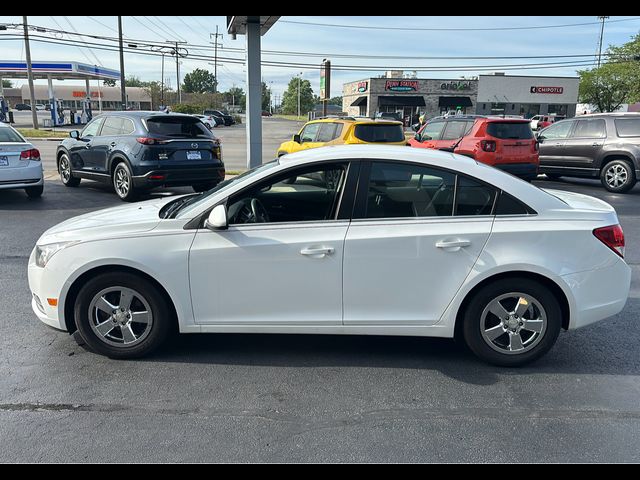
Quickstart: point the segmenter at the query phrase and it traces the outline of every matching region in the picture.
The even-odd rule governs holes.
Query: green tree
[[[103,86],[114,87],[116,86],[116,80],[112,79],[106,79],[104,80],[103,81]]]
[[[282,97],[282,111],[286,114],[298,114],[298,92],[300,95],[300,112],[302,116],[314,108],[314,93],[309,80],[299,80],[298,77],[293,77],[290,81],[287,88]]]
[[[271,90],[264,81],[263,83],[262,81],[262,104],[261,106],[262,110],[267,111],[271,110],[270,109],[271,101]]]
[[[13,86],[13,84],[11,80],[3,79],[2,82],[2,87],[5,88],[12,88]]]
[[[615,110],[624,103],[633,103],[640,100],[640,34],[633,36],[631,41],[619,46],[608,47],[606,58],[609,59],[598,68],[578,72],[580,76],[579,97],[581,102],[595,104],[600,112],[610,112]]]
[[[329,99],[328,104],[331,105],[336,105],[341,107],[343,103],[342,96],[337,96]]]
[[[223,93],[224,101],[229,104],[239,106],[243,109],[245,108],[246,100],[246,95],[242,88],[234,86],[227,91]]]
[[[135,76],[130,76],[125,79],[125,86],[128,87],[144,87],[146,83],[142,81],[139,77]]]
[[[183,83],[183,91],[186,93],[216,93],[217,81],[215,75],[206,70],[197,68],[192,72],[185,75]]]

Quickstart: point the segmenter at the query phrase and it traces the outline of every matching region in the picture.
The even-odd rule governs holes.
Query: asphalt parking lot
[[[640,462],[640,268],[640,185],[627,195],[607,194],[596,181],[537,182],[538,186],[571,190],[602,198],[616,207],[627,238],[626,258],[634,272],[630,297],[624,311],[612,319],[574,332],[563,332],[553,350],[539,362],[523,369],[503,369],[486,365],[451,340],[413,338],[262,335],[195,335],[179,337],[155,356],[139,361],[114,361],[85,351],[68,336],[43,326],[31,312],[26,266],[30,251],[43,230],[69,217],[120,203],[108,187],[84,181],[78,189],[67,189],[56,180],[47,180],[42,200],[28,200],[22,191],[0,191],[0,410],[0,462],[150,461],[309,462]],[[183,188],[154,192],[159,195],[191,191]]]

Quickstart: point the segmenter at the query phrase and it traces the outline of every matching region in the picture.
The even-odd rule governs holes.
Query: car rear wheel
[[[131,171],[125,162],[119,162],[113,170],[112,180],[115,191],[119,198],[125,201],[134,201],[137,197],[138,192],[134,189]]]
[[[99,275],[89,280],[79,293],[75,303],[74,312],[76,324],[80,333],[90,350],[114,358],[121,359],[136,358],[149,354],[163,344],[170,332],[171,320],[171,309],[164,297],[152,283],[140,276],[124,272],[112,272]]]
[[[600,178],[603,185],[608,191],[616,193],[625,193],[632,189],[636,182],[636,179],[633,167],[629,162],[622,160],[613,160],[605,165],[601,172]]]
[[[562,323],[562,313],[557,299],[547,287],[535,281],[524,278],[510,278],[493,282],[479,290],[470,301],[464,315],[463,331],[465,342],[476,355],[487,362],[495,365],[511,367],[521,366],[536,360],[549,351],[557,339]]]
[[[71,169],[71,164],[67,155],[68,154],[63,154],[60,158],[58,166],[61,181],[65,186],[70,187],[76,187],[80,184],[81,180],[80,178],[73,177]]]
[[[44,186],[45,185],[39,185],[41,186],[28,187],[24,189],[26,193],[29,198],[39,198],[43,194]]]

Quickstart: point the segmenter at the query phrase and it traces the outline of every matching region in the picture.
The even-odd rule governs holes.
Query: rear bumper
[[[225,169],[223,165],[218,167],[204,168],[174,169],[163,169],[153,170],[143,175],[133,176],[133,183],[135,187],[150,187],[166,185],[177,186],[186,186],[204,183],[220,183],[225,178]]]
[[[25,166],[11,168],[5,167],[0,167],[0,189],[10,189],[23,188],[44,185],[42,162],[29,161],[29,164]]]
[[[496,168],[500,169],[517,177],[529,180],[536,178],[538,173],[538,164],[530,163],[504,163],[502,164],[498,164],[492,165]]]
[[[631,278],[631,268],[621,259],[611,265],[603,268],[561,276],[573,294],[575,302],[575,310],[572,312],[569,329],[579,328],[596,322],[617,314],[624,308],[629,294]]]

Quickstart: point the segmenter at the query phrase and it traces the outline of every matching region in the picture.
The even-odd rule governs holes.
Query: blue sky
[[[550,59],[416,59],[422,57],[572,55],[595,55],[600,27],[596,24],[557,28],[526,29],[532,27],[598,22],[595,16],[553,17],[494,17],[369,17],[361,16],[339,17],[293,17],[282,17],[262,39],[262,50],[311,53],[318,55],[263,55],[263,61],[289,62],[319,65],[324,56],[331,59],[334,67],[347,66],[360,67],[363,71],[332,71],[332,96],[341,95],[342,83],[382,74],[387,68],[408,67],[417,68],[450,67],[454,70],[418,72],[418,78],[455,78],[499,71],[515,74],[575,76],[577,69],[587,68],[564,65],[552,68],[531,67],[523,70],[509,70],[499,67],[484,71],[478,70],[480,66],[529,63],[549,63]],[[245,38],[239,35],[235,41],[225,33],[226,16],[124,17],[123,21],[124,38],[156,42],[176,39],[186,41],[190,55],[213,55],[213,51],[199,49],[196,45],[207,45],[216,26],[224,35],[218,56],[237,60],[221,60],[218,69],[221,91],[234,85],[244,87],[245,75],[242,62]],[[118,52],[94,50],[79,46],[50,45],[33,41],[31,45],[32,60],[61,60],[95,64],[99,62],[105,67],[119,69]],[[117,35],[117,17],[85,16],[29,16],[29,23],[43,27],[111,37]],[[263,66],[262,74],[276,95],[281,95],[291,77],[304,71],[303,78],[309,79],[316,94],[319,89],[319,68]],[[605,28],[604,46],[622,44],[640,31],[640,17],[611,16]],[[155,57],[125,54],[125,72],[145,80],[161,80],[161,58]],[[18,40],[5,40],[0,44],[1,60],[24,59],[24,44]],[[214,69],[207,61],[197,61],[188,56],[182,60],[181,75],[197,68]],[[165,75],[175,88],[175,62],[166,56]],[[306,25],[293,22],[358,26],[375,28],[342,28],[334,26]],[[2,23],[21,23],[23,17],[3,16]],[[456,30],[422,31],[410,29],[493,29],[485,31]],[[568,58],[553,61],[593,61],[593,56],[576,59]],[[459,65],[470,66],[470,71],[455,70]],[[382,59],[370,56],[408,57]],[[354,55],[348,59],[338,55]],[[9,30],[2,34],[21,31]]]

